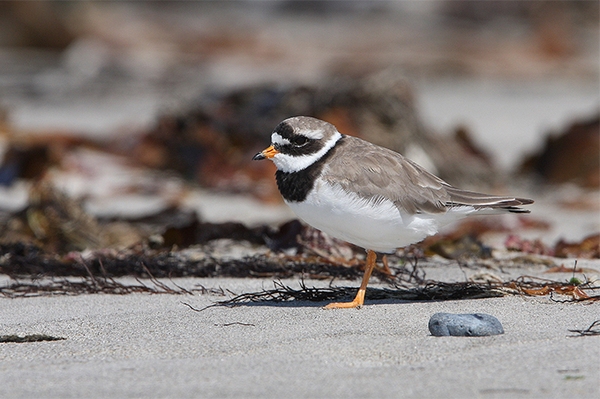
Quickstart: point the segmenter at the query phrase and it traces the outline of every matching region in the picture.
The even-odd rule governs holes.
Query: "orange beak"
[[[261,152],[258,153],[251,159],[254,160],[272,159],[275,155],[279,153],[272,145],[267,148]]]

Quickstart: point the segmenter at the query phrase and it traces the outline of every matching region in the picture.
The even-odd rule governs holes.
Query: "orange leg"
[[[393,277],[391,270],[389,267],[387,256],[388,255],[383,255],[382,258],[383,267],[380,270],[381,272],[385,274],[389,277]]]
[[[377,254],[371,250],[367,250],[367,260],[365,270],[363,277],[362,282],[354,300],[350,302],[331,303],[324,307],[327,309],[348,308],[355,308],[359,307],[363,305],[367,286],[372,272],[375,266],[377,258]]]

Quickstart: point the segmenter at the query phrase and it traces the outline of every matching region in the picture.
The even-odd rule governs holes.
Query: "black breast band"
[[[278,188],[281,194],[286,201],[293,202],[299,202],[304,201],[313,187],[316,179],[320,174],[323,168],[324,164],[335,152],[344,139],[344,135],[324,156],[305,169],[295,172],[287,173],[278,170],[275,175]]]

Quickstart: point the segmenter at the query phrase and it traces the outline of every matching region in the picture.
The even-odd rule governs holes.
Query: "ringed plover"
[[[471,215],[494,214],[506,212],[525,213],[530,211],[517,207],[534,203],[529,199],[484,194],[455,188],[400,154],[355,137],[342,134],[332,124],[311,117],[301,116],[286,119],[277,126],[271,136],[271,146],[254,156],[253,160],[269,159],[277,166],[276,179],[278,188],[285,201],[301,220],[334,237],[367,249],[367,262],[362,282],[353,302],[331,303],[325,308],[355,308],[363,305],[367,285],[377,259],[377,253],[393,253],[396,249],[419,241],[438,232],[439,228],[449,223]]]

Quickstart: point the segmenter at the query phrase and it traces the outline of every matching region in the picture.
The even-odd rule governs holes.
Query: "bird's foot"
[[[354,300],[350,302],[341,302],[331,303],[325,306],[324,309],[336,309],[355,308],[361,308],[363,304],[363,303],[360,302],[356,300]]]
[[[366,289],[360,288],[357,294],[353,301],[349,302],[337,302],[328,304],[323,308],[328,309],[334,309],[355,308],[359,308],[363,306]]]

